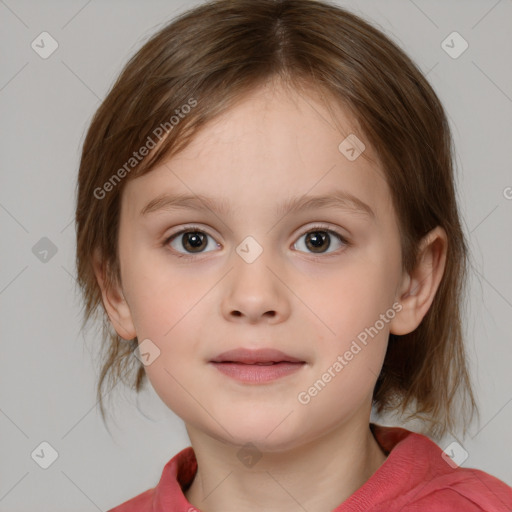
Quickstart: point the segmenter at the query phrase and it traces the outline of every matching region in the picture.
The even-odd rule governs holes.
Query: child
[[[370,412],[395,411],[421,421],[433,439],[468,425],[477,410],[469,379],[462,335],[461,312],[468,254],[455,197],[450,131],[441,102],[416,66],[393,42],[362,19],[332,4],[309,0],[221,0],[192,9],[161,30],[131,59],[94,117],[84,143],[79,173],[76,216],[78,277],[85,299],[84,325],[101,304],[105,314],[104,331],[106,354],[97,390],[103,418],[102,388],[105,382],[130,382],[138,392],[147,378],[165,404],[184,420],[191,445],[169,460],[157,486],[110,510],[118,512],[335,511],[511,511],[512,488],[480,470],[461,467],[466,451],[456,442],[444,452],[424,434],[370,422]]]

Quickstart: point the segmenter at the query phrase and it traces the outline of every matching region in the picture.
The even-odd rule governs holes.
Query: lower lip
[[[222,373],[236,380],[246,383],[265,383],[293,374],[303,367],[306,363],[299,363],[283,362],[270,365],[245,364],[241,363],[221,363],[213,362],[212,364]]]

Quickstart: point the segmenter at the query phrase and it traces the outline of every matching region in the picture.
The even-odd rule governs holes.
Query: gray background
[[[101,421],[95,398],[98,338],[94,330],[79,334],[81,304],[75,290],[74,190],[80,149],[88,122],[126,61],[160,25],[196,2],[162,1],[0,1],[0,42],[3,54],[0,74],[1,164],[0,211],[2,242],[0,273],[1,341],[0,401],[0,511],[63,510],[103,511],[157,484],[165,462],[189,443],[183,424],[149,388],[138,397],[119,386],[110,394],[118,412],[117,424],[110,422],[111,436]],[[399,0],[393,1],[344,1],[339,3],[377,25],[409,53],[427,75],[449,114],[457,151],[458,193],[474,263],[471,273],[471,299],[466,321],[468,349],[483,420],[461,442],[469,455],[463,466],[480,468],[512,485],[512,382],[511,378],[512,284],[511,260],[512,238],[512,138],[512,1],[453,1]],[[48,59],[42,59],[30,46],[43,30],[49,32],[60,46]],[[441,42],[455,30],[469,43],[469,48],[455,60],[442,49]],[[42,469],[30,455],[45,440],[58,452],[59,457],[48,469]],[[46,236],[58,250],[41,261],[32,250]]]

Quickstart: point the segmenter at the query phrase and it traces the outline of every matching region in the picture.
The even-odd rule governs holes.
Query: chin
[[[292,429],[288,428],[284,428],[284,424],[282,423],[283,418],[276,422],[272,422],[263,420],[258,423],[243,424],[243,425],[232,423],[229,430],[233,437],[224,437],[224,441],[228,442],[239,447],[243,447],[250,444],[254,445],[260,452],[276,453],[286,451],[291,449],[297,444],[300,434]]]

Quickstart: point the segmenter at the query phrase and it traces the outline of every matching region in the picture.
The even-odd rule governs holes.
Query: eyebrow
[[[334,190],[330,194],[313,196],[304,195],[286,200],[276,209],[275,213],[278,217],[303,210],[310,209],[320,209],[333,208],[365,216],[374,221],[376,215],[370,206],[349,192],[341,190]],[[200,194],[170,194],[164,193],[148,202],[139,213],[141,217],[157,211],[170,211],[188,208],[202,210],[210,210],[219,215],[228,215],[231,211],[228,203],[225,199],[218,201],[210,197]]]

